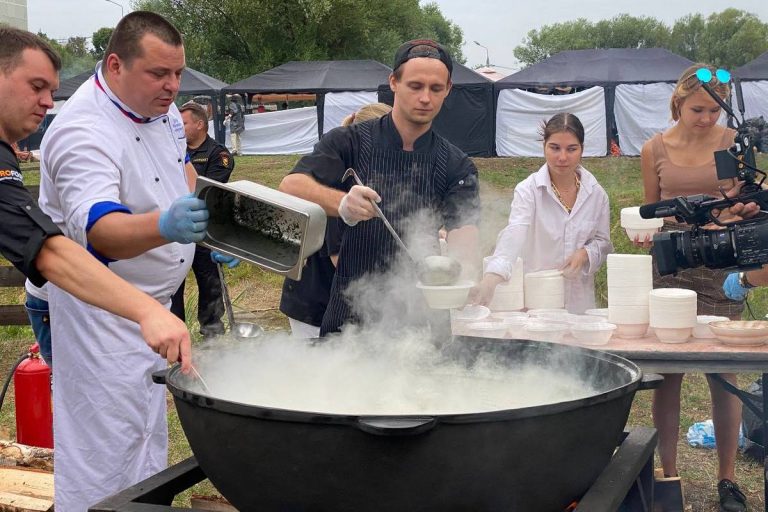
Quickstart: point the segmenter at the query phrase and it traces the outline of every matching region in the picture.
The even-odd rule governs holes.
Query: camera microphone
[[[669,199],[640,206],[639,211],[641,218],[646,219],[651,219],[661,217],[674,216],[677,204],[676,199]]]

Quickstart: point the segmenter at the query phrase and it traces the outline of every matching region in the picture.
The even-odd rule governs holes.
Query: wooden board
[[[53,509],[53,500],[47,500],[24,496],[15,494],[7,493],[0,491],[0,511],[5,512],[46,512]]]
[[[23,274],[14,267],[10,265],[5,266],[0,266],[0,287],[19,287],[24,286],[26,278]]]
[[[0,325],[29,325],[30,323],[25,307],[22,305],[0,305]]]
[[[236,508],[230,504],[223,497],[209,497],[199,496],[191,498],[191,508],[196,509],[217,512],[238,512]]]
[[[52,473],[31,469],[24,469],[0,466],[0,512],[48,511],[53,507],[54,487]]]

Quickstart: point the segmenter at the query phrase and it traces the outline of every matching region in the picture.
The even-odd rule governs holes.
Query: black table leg
[[[720,374],[711,374],[712,377],[722,385],[725,390],[737,396],[742,402],[746,406],[756,414],[761,420],[763,436],[762,435],[763,453],[764,493],[764,511],[768,512],[768,449],[766,440],[768,439],[768,394],[763,386],[762,400],[762,408],[756,404],[757,400],[756,396],[740,389],[734,386],[729,382],[722,378]],[[768,374],[763,372],[761,382],[764,387],[766,385]]]

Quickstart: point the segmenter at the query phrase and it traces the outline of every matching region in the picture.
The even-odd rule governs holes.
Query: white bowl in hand
[[[433,309],[446,309],[461,308],[465,305],[470,290],[475,284],[471,281],[465,281],[454,285],[440,286],[428,286],[418,282],[415,286],[421,290],[429,307]]]

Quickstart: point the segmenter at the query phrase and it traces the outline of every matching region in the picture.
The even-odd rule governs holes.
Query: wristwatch
[[[738,275],[738,281],[740,285],[741,286],[746,289],[748,289],[755,288],[753,287],[755,286],[748,282],[747,277],[747,273],[745,272],[739,272]]]

